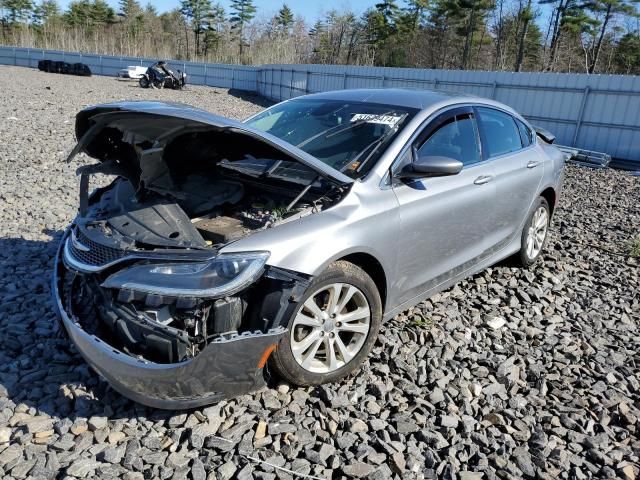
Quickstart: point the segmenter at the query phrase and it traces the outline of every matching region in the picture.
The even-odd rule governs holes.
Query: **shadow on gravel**
[[[273,105],[278,102],[270,100],[258,94],[247,91],[240,90],[236,89],[231,89],[227,91],[229,95],[245,101],[250,102],[261,107],[265,108],[269,107]]]
[[[95,415],[104,415],[111,419],[126,419],[144,416],[155,419],[169,418],[177,413],[148,408],[130,401],[113,390],[92,371],[72,345],[58,321],[51,294],[51,275],[58,244],[63,234],[62,230],[42,230],[51,240],[28,240],[21,238],[0,238],[0,349],[0,404],[5,396],[17,405],[23,404],[28,408],[54,417],[67,418],[72,421],[79,417],[85,418]],[[268,383],[272,389],[275,385],[274,380]]]
[[[114,391],[91,370],[60,329],[52,301],[50,283],[53,264],[58,243],[62,235],[62,231],[43,230],[43,234],[50,236],[51,240],[27,240],[20,238],[0,238],[0,333],[0,405],[6,397],[17,405],[24,404],[26,410],[33,409],[54,417],[67,418],[72,421],[79,417],[105,416],[111,419],[128,419],[143,416],[156,419],[169,418],[177,413],[151,409],[134,403]]]

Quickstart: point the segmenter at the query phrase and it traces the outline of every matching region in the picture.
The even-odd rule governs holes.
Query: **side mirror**
[[[402,179],[414,179],[430,177],[456,175],[463,169],[463,163],[450,157],[438,156],[423,156],[417,158],[415,161],[404,166],[395,176]]]

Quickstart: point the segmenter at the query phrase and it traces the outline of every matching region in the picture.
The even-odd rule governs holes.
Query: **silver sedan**
[[[299,386],[335,381],[355,370],[369,354],[382,322],[458,281],[510,256],[526,268],[541,256],[562,185],[564,159],[548,132],[533,127],[513,109],[492,100],[437,91],[386,89],[331,92],[299,97],[276,105],[240,123],[183,105],[148,102],[125,102],[89,107],[78,114],[76,128],[79,142],[71,157],[81,152],[100,161],[80,168],[81,184],[79,212],[62,241],[54,278],[55,299],[65,328],[91,366],[123,394],[143,403],[162,408],[193,407],[257,388],[273,373]],[[89,194],[89,177],[98,172],[116,177],[112,183]]]

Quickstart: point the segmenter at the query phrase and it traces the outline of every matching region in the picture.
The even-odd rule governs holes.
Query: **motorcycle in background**
[[[162,88],[181,89],[185,87],[187,74],[177,69],[177,75],[171,70],[166,67],[166,62],[160,61],[148,67],[145,73],[140,77],[139,82],[140,87],[145,88]]]

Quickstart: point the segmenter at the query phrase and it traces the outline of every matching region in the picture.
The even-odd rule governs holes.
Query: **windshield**
[[[295,99],[277,105],[247,120],[245,124],[275,136],[297,147],[337,170],[353,178],[361,178],[375,164],[387,145],[418,110],[411,108],[358,102],[312,99]]]

